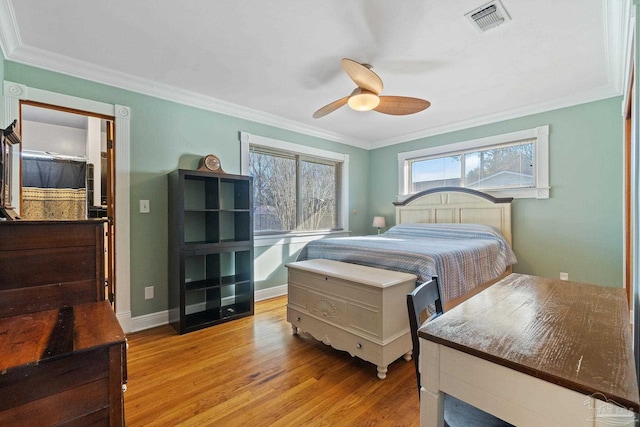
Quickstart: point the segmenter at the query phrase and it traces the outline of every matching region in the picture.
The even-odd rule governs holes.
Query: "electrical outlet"
[[[560,280],[564,280],[565,281],[569,280],[569,276],[568,273],[564,272],[560,272]]]
[[[153,299],[154,297],[154,286],[149,286],[145,287],[145,300]]]

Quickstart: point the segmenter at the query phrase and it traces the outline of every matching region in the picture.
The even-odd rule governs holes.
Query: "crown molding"
[[[526,116],[597,101],[622,95],[620,91],[610,86],[605,86],[581,93],[550,101],[504,111],[498,113],[479,116],[474,118],[445,125],[430,128],[389,139],[372,142],[369,149],[376,149],[424,138],[495,123]]]
[[[435,127],[385,140],[372,142],[370,149],[375,149],[423,138],[493,123],[567,107],[623,95],[627,93],[633,66],[632,61],[633,36],[634,28],[633,22],[634,9],[631,0],[602,0],[604,15],[605,54],[607,59],[608,69],[609,85],[593,89],[588,92],[568,96],[563,98],[489,115],[481,116],[443,126]]]
[[[99,66],[28,46],[18,46],[7,58],[8,60],[76,77],[154,97],[247,120],[345,144],[367,149],[369,145],[367,142],[306,125],[274,115],[193,92]]]
[[[9,57],[17,47],[21,46],[22,42],[18,31],[17,30],[17,24],[12,6],[10,0],[0,0],[0,48],[5,58],[9,58]]]
[[[368,150],[375,149],[459,130],[493,123],[547,111],[600,100],[621,95],[621,89],[609,86],[594,89],[589,92],[502,112],[478,117],[442,126],[434,127],[388,139],[368,142],[303,124],[298,122],[203,95],[98,66],[31,47],[22,46],[14,48],[7,60],[68,75],[158,98],[263,124]]]
[[[632,8],[632,4],[631,0],[603,0],[604,19],[603,21],[604,27],[603,31],[605,40],[605,53],[608,64],[609,83],[621,93],[626,83],[627,77],[627,72],[630,66],[631,57],[628,43],[630,39],[630,33],[633,28],[631,24]]]
[[[630,32],[634,31],[631,22],[632,11],[631,0],[603,0],[604,21],[606,44],[605,49],[608,63],[609,85],[576,95],[498,113],[486,115],[442,126],[434,127],[384,140],[367,141],[328,131],[264,112],[135,76],[24,45],[19,34],[11,0],[0,0],[0,47],[6,60],[52,71],[162,99],[310,136],[328,140],[364,149],[371,150],[427,137],[497,122],[622,95],[627,82],[630,66],[629,48]]]
[[[622,51],[624,63],[622,71],[622,92],[624,95],[624,100],[621,106],[622,114],[626,117],[631,101],[632,94],[631,87],[633,83],[634,63],[636,56],[634,50],[634,46],[636,15],[635,17],[637,0],[627,3],[626,16],[626,21],[621,24],[626,26],[623,32]]]

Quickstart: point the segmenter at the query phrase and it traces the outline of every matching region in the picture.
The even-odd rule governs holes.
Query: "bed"
[[[306,244],[297,260],[327,259],[414,274],[418,277],[418,283],[429,280],[434,275],[438,275],[445,309],[449,309],[495,282],[511,272],[511,265],[517,261],[511,247],[511,198],[496,198],[481,192],[466,188],[444,187],[424,191],[414,195],[402,202],[394,203],[396,210],[396,225],[382,235],[320,239]]]
[[[305,332],[326,344],[377,365],[378,378],[384,379],[390,363],[402,356],[407,360],[411,359],[412,345],[406,308],[406,294],[415,288],[416,283],[427,281],[434,275],[438,275],[445,311],[449,309],[508,275],[516,258],[511,248],[511,199],[494,197],[474,190],[459,188],[438,188],[421,192],[402,202],[394,203],[396,210],[396,225],[380,236],[369,236],[320,239],[306,244],[295,263],[289,264],[287,319],[296,335]]]

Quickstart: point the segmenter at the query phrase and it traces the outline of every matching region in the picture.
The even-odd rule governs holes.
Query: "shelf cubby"
[[[237,318],[253,314],[253,232],[252,209],[252,177],[197,171],[178,170],[169,174],[169,304],[170,324],[181,334]]]

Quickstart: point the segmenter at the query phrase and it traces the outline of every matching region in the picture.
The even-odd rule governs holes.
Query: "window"
[[[530,188],[535,186],[535,172],[533,168],[534,158],[534,140],[526,140],[518,143],[496,146],[479,150],[464,151],[453,155],[438,156],[409,160],[409,167],[411,191],[413,193],[432,188],[444,186],[458,186],[472,188],[485,191],[490,190],[510,188]]]
[[[499,196],[548,198],[548,125],[534,129],[448,145],[399,154],[400,184],[400,194],[406,195],[437,187],[454,186],[472,188]]]
[[[346,225],[342,213],[344,184],[342,178],[348,156],[340,154],[242,133],[243,143],[243,173],[253,175],[254,234],[277,234],[295,232],[326,232],[343,229]]]

